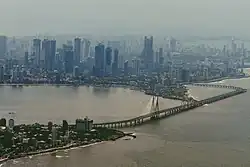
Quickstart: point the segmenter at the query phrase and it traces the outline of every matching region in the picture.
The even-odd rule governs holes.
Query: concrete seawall
[[[241,94],[246,92],[248,90],[239,87],[223,85],[203,84],[191,84],[194,86],[210,87],[219,88],[223,88],[232,89],[232,91],[230,92],[215,96],[202,100],[188,103],[184,105],[182,105],[175,107],[157,111],[153,113],[150,113],[140,116],[130,119],[123,120],[111,122],[97,123],[92,126],[96,127],[119,128],[123,128],[132,127],[140,125],[153,121],[165,118],[184,112],[191,110],[195,108],[203,106],[204,104],[208,104],[216,102],[227,98]]]

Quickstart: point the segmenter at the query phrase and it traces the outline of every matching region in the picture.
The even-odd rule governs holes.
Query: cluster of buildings
[[[99,43],[93,46],[90,41],[86,39],[76,38],[72,41],[68,41],[60,46],[58,45],[58,41],[54,39],[42,39],[36,38],[32,40],[32,44],[30,48],[24,44],[20,47],[28,49],[18,57],[8,48],[6,36],[0,36],[0,82],[21,83],[27,80],[37,80],[41,81],[45,80],[49,82],[61,82],[62,80],[77,79],[82,76],[94,76],[99,78],[108,77],[140,76],[145,75],[151,76],[159,73],[164,74],[164,77],[172,81],[170,83],[181,82],[186,82],[196,80],[207,80],[216,77],[220,77],[230,75],[236,75],[238,71],[244,64],[244,59],[246,51],[243,44],[240,50],[233,39],[232,41],[231,56],[226,56],[228,51],[224,48],[219,53],[226,54],[222,58],[221,55],[214,56],[215,51],[207,52],[200,52],[202,55],[196,56],[198,52],[182,49],[175,38],[170,38],[167,48],[155,46],[153,37],[144,37],[141,49],[141,53],[134,54],[125,52],[119,41],[111,41]],[[133,48],[133,46],[128,47]]]
[[[35,124],[29,125],[14,125],[14,120],[12,119],[9,120],[9,125],[6,124],[6,121],[3,117],[0,121],[0,157],[13,156],[18,156],[23,153],[33,152],[48,149],[52,149],[60,146],[64,146],[70,143],[79,144],[84,141],[87,145],[89,141],[94,140],[93,142],[101,140],[103,138],[97,138],[96,134],[97,132],[96,130],[92,131],[93,120],[91,120],[87,118],[81,119],[77,119],[75,125],[68,125],[67,121],[63,121],[62,125],[55,125],[51,122],[48,123],[48,125]]]

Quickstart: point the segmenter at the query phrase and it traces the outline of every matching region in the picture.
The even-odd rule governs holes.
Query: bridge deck
[[[101,123],[96,123],[92,126],[97,127],[105,127],[118,128],[129,127],[139,125],[149,121],[153,119],[159,119],[163,118],[180,113],[186,111],[202,106],[205,104],[208,104],[221,100],[246,92],[248,90],[239,87],[224,85],[204,84],[192,84],[190,85],[197,86],[210,87],[232,89],[233,91],[219,95],[202,100],[198,101],[191,102],[186,104],[171,108],[161,110],[136,117],[129,119],[122,120],[118,121],[107,122]]]

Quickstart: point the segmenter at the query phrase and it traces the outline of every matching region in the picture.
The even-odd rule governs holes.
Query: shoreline
[[[77,143],[69,144],[64,146],[53,148],[42,150],[40,150],[32,152],[26,153],[22,153],[16,157],[8,158],[2,158],[2,162],[0,158],[0,165],[9,161],[17,160],[22,158],[26,158],[32,156],[32,157],[36,156],[47,155],[55,153],[59,151],[68,151],[73,149],[89,147],[100,144],[103,144],[109,142],[113,142],[126,136],[127,136],[127,134],[120,130],[115,130],[121,132],[122,134],[116,137],[111,138],[110,140],[98,141],[94,141],[86,144],[84,143]],[[53,156],[52,154],[51,156]],[[30,157],[29,159],[31,159]]]
[[[27,158],[31,159],[34,157],[39,156],[47,155],[55,153],[59,151],[67,151],[79,148],[83,148],[90,147],[95,145],[107,143],[109,141],[102,141],[98,142],[95,142],[87,144],[79,145],[80,146],[76,146],[70,145],[72,146],[67,146],[56,148],[44,150],[39,151],[41,152],[36,152],[26,153],[29,155],[24,155],[20,157],[16,158],[9,158],[2,162],[0,162],[0,166],[3,163],[10,162],[8,161],[18,160],[23,158]],[[30,157],[31,155],[31,158]]]
[[[59,87],[70,87],[74,88],[83,87],[102,88],[119,88],[128,89],[132,91],[136,91],[144,93],[146,95],[150,95],[159,96],[165,99],[176,100],[184,100],[184,98],[180,96],[179,97],[174,95],[172,97],[171,95],[167,96],[155,93],[149,94],[146,92],[148,91],[143,88],[141,88],[137,86],[124,84],[103,84],[99,85],[91,84],[81,84],[76,86],[71,84],[0,84],[0,87],[11,87],[15,88],[32,87],[45,86],[52,87],[50,86]]]
[[[27,158],[32,159],[35,156],[40,156],[52,154],[57,152],[58,151],[68,151],[73,149],[80,148],[90,147],[95,145],[107,143],[109,141],[101,141],[99,142],[95,142],[83,145],[76,146],[70,145],[71,146],[67,146],[56,148],[51,149],[43,150],[36,152],[27,153],[27,155],[23,155],[19,157],[15,158],[4,158],[3,161],[0,161],[0,165],[10,161],[19,160],[23,158]],[[31,155],[31,158],[30,157]]]
[[[235,79],[241,79],[246,78],[250,78],[250,76],[242,76],[240,77],[223,77],[215,79],[213,79],[205,81],[193,82],[194,83],[207,83],[218,82],[226,80]]]
[[[186,99],[184,97],[180,96],[170,95],[166,96],[163,94],[159,94],[155,93],[151,94],[148,94],[146,90],[137,86],[128,84],[119,84],[115,83],[105,84],[81,84],[77,85],[65,83],[66,84],[43,83],[39,83],[25,84],[19,83],[21,84],[2,83],[1,85],[0,83],[0,87],[3,86],[9,87],[11,86],[15,88],[32,87],[41,86],[45,86],[66,87],[70,87],[74,88],[83,87],[102,88],[120,88],[127,89],[144,93],[146,95],[150,95],[162,97],[162,98],[172,100],[186,101]],[[218,82],[226,80],[235,79],[250,78],[250,75],[246,75],[244,76],[225,77],[223,77],[202,81],[197,81],[185,83],[180,83],[182,84],[186,86],[186,85],[198,83],[209,83]],[[188,93],[188,97],[193,97],[189,95]]]
[[[29,84],[21,83],[0,83],[0,86],[6,86],[21,87],[26,86],[24,87],[35,86],[56,86],[61,87],[59,86],[70,87],[85,87],[83,86],[92,87],[101,87],[103,86],[105,88],[116,87],[129,88],[132,90],[136,90],[143,91],[143,88],[138,87],[133,85],[134,86],[127,84],[115,84],[111,83],[105,84],[82,84],[76,85],[67,83],[63,84],[45,83],[33,83]],[[218,82],[223,80],[234,79],[250,78],[250,75],[247,75],[245,76],[226,77],[222,77],[214,79],[200,81],[196,81],[187,83],[184,82],[180,84],[198,83],[203,83]]]
[[[21,154],[16,157],[8,158],[4,158],[3,157],[2,162],[0,158],[0,165],[4,163],[9,161],[23,158],[33,156],[37,156],[49,154],[56,153],[58,151],[68,150],[76,148],[82,148],[89,147],[94,145],[106,143],[110,141],[115,141],[127,135],[122,131],[118,130],[121,132],[122,132],[122,135],[116,137],[111,140],[99,141],[100,142],[94,141],[92,144],[91,142],[87,144],[81,143],[77,143],[66,145],[61,147],[46,149],[47,150],[42,150],[26,153]],[[234,79],[249,78],[249,76],[245,77],[237,78],[227,78],[229,77],[223,78],[219,78],[215,80],[217,81],[208,81],[211,82],[217,82],[223,80],[230,79]]]

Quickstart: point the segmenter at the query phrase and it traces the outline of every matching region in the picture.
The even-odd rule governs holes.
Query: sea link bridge
[[[157,120],[165,118],[184,112],[188,111],[195,108],[203,106],[203,105],[213,103],[227,98],[241,94],[246,92],[248,90],[239,87],[224,85],[205,84],[201,84],[195,83],[197,84],[191,84],[189,85],[196,86],[207,87],[218,88],[222,88],[231,89],[232,91],[208,98],[203,100],[186,102],[183,104],[179,106],[171,108],[160,110],[159,107],[158,97],[154,96],[152,99],[151,109],[149,113],[134,118],[117,121],[110,122],[98,123],[93,124],[93,127],[97,127],[118,128],[122,128],[138,126],[148,122]]]

